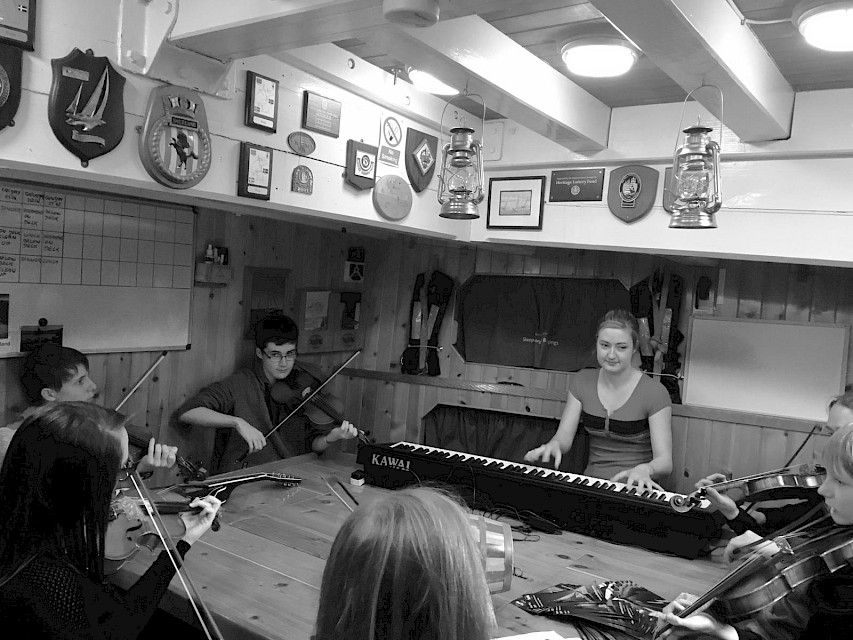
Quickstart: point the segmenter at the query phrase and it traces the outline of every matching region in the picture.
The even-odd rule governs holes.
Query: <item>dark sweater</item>
[[[124,593],[114,587],[93,582],[63,559],[44,554],[37,555],[0,587],[0,629],[10,630],[17,629],[21,636],[31,640],[104,640],[108,639],[129,640],[137,637],[156,610],[176,571],[164,550],[133,587]],[[180,540],[176,547],[182,558],[191,546]]]

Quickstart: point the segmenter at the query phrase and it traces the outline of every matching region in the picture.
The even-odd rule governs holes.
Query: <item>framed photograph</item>
[[[270,199],[273,156],[273,150],[270,148],[241,141],[240,156],[240,163],[238,177],[238,188],[237,192],[239,196],[266,200]]]
[[[545,176],[526,177],[490,178],[488,203],[487,228],[520,229],[541,230],[544,202]]]
[[[246,82],[245,125],[261,129],[270,132],[275,133],[277,129],[277,119],[278,81],[251,71],[247,71]]]
[[[306,90],[304,94],[302,121],[303,128],[337,138],[340,132],[340,124],[342,103]]]

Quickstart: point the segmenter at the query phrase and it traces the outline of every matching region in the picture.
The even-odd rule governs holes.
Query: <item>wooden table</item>
[[[208,531],[190,550],[184,563],[227,640],[239,638],[306,639],[313,633],[323,569],[336,533],[350,512],[328,489],[322,478],[338,476],[361,504],[382,499],[387,490],[367,485],[356,487],[348,486],[349,473],[356,467],[353,455],[327,453],[322,457],[309,454],[251,469],[285,473],[304,478],[299,488],[285,488],[267,481],[237,487],[223,508],[219,532]],[[670,600],[683,591],[701,593],[728,570],[719,558],[690,560],[657,554],[640,548],[616,545],[565,531],[559,535],[542,534],[539,542],[514,542],[514,563],[517,576],[513,578],[511,591],[492,596],[499,628],[494,637],[553,629],[566,638],[577,635],[571,625],[541,616],[530,615],[510,603],[518,596],[560,583],[586,584],[608,579],[631,579]],[[177,577],[160,607],[188,622],[194,618]],[[122,587],[131,586],[151,562],[153,555],[143,550],[113,578]]]

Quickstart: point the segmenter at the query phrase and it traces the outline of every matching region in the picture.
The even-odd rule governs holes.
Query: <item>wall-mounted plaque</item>
[[[254,198],[264,200],[270,200],[273,154],[273,150],[270,148],[241,141],[240,154],[240,161],[237,192],[239,196]]]
[[[29,51],[34,51],[34,42],[36,11],[36,0],[15,0],[15,2],[0,2],[0,42],[5,42]]]
[[[303,128],[338,138],[340,132],[341,102],[321,96],[309,91],[304,91],[304,98],[302,124]]]
[[[313,138],[307,133],[300,131],[296,131],[289,134],[287,138],[288,145],[297,155],[308,156],[316,149],[316,144]]]
[[[376,146],[369,145],[353,140],[348,140],[345,176],[345,181],[360,190],[371,189],[375,183],[376,164],[378,151]]]
[[[313,191],[313,175],[309,167],[303,165],[299,165],[293,169],[291,187],[292,192],[302,193],[310,195]]]
[[[607,203],[612,213],[618,218],[627,223],[634,222],[647,214],[651,208],[655,198],[659,172],[655,169],[641,165],[627,165],[611,170],[610,175]]]
[[[251,71],[247,71],[246,82],[245,125],[276,133],[277,122],[278,81]]]
[[[549,195],[549,202],[594,201],[602,201],[604,168],[597,169],[579,169],[552,171]]]

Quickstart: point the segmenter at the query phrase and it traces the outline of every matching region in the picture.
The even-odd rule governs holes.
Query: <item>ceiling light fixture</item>
[[[806,41],[813,46],[824,50],[840,52],[845,51],[853,51],[853,1],[806,0],[796,5],[792,16],[792,20]]]
[[[614,77],[622,75],[631,69],[638,58],[638,51],[629,43],[625,39],[613,36],[592,36],[573,39],[568,42],[562,47],[561,56],[567,68],[572,74],[588,77]]]
[[[383,0],[383,15],[389,23],[412,27],[426,27],[434,25],[439,21],[439,0]]]
[[[431,74],[408,66],[406,69],[410,82],[419,90],[437,95],[448,96],[454,96],[460,93],[458,90],[444,83]]]

